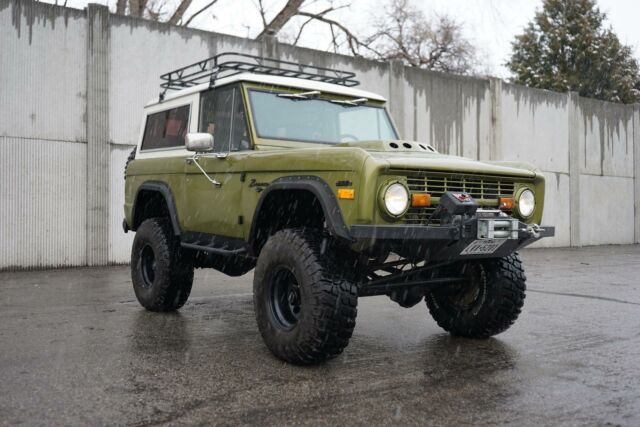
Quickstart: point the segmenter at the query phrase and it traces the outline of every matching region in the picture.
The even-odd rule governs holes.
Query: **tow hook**
[[[531,225],[522,230],[526,232],[532,237],[535,238],[539,238],[541,232],[546,231],[537,224],[533,224]]]

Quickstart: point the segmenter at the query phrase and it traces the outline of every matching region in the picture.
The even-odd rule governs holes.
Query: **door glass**
[[[214,136],[214,148],[216,152],[224,152],[248,150],[252,148],[248,134],[245,111],[242,99],[242,95],[238,85],[214,89],[201,94],[201,110],[200,131],[209,133]]]

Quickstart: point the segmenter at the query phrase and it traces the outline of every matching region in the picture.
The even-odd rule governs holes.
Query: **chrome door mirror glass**
[[[214,139],[212,135],[208,133],[188,133],[185,137],[185,145],[187,150],[195,152],[208,152],[213,151],[214,145]]]

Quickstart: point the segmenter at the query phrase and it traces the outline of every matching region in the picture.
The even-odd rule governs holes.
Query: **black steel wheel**
[[[131,270],[133,286],[136,297],[142,306],[151,311],[171,311],[179,308],[185,304],[190,294],[194,276],[193,266],[183,260],[179,242],[171,231],[171,226],[168,220],[163,218],[152,218],[144,221],[137,230],[133,243],[131,259]]]
[[[140,252],[140,267],[142,274],[142,281],[141,285],[146,289],[150,288],[152,286],[155,279],[155,274],[156,264],[155,255],[151,246],[149,245],[144,245]]]
[[[515,253],[503,258],[471,261],[458,265],[465,279],[462,283],[428,292],[425,296],[426,303],[432,316],[439,326],[454,335],[473,338],[487,338],[505,331],[515,322],[523,307],[526,287],[526,279],[519,255]]]
[[[298,321],[301,310],[301,297],[299,285],[292,271],[284,267],[271,276],[270,283],[267,284],[270,293],[269,300],[271,314],[279,326],[286,330],[290,330],[294,328]]]
[[[265,343],[273,354],[286,361],[298,364],[309,364],[318,363],[339,355],[347,345],[354,329],[357,310],[357,288],[340,273],[332,253],[323,252],[329,237],[317,231],[292,229],[280,231],[269,238],[259,256],[254,277],[254,306],[258,327]]]

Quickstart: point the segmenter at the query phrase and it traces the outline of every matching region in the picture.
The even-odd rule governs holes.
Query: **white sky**
[[[512,40],[533,17],[535,12],[541,6],[542,0],[412,0],[413,4],[422,9],[428,17],[432,13],[449,15],[463,24],[466,35],[477,48],[485,73],[508,78],[508,72],[503,65],[509,56]],[[261,28],[260,16],[255,5],[258,0],[221,0],[207,13],[201,14],[194,22],[195,26],[202,29],[245,37],[255,36]],[[599,7],[608,14],[609,22],[623,43],[630,45],[634,48],[635,56],[640,59],[640,26],[637,21],[640,16],[640,2],[636,0],[598,0]],[[335,0],[336,5],[350,2],[350,7],[330,15],[346,25],[356,34],[364,32],[375,10],[382,9],[388,0]],[[328,49],[330,38],[327,28],[320,24],[307,26],[300,45],[322,50]],[[284,4],[285,0],[263,0],[268,9],[268,17],[273,16]],[[308,10],[316,11],[325,8],[328,0],[316,0]],[[85,8],[87,0],[68,0],[68,7]],[[194,11],[211,0],[194,0],[190,9]],[[114,5],[116,0],[93,0],[93,2]],[[289,29],[289,35],[296,33],[292,25]]]

